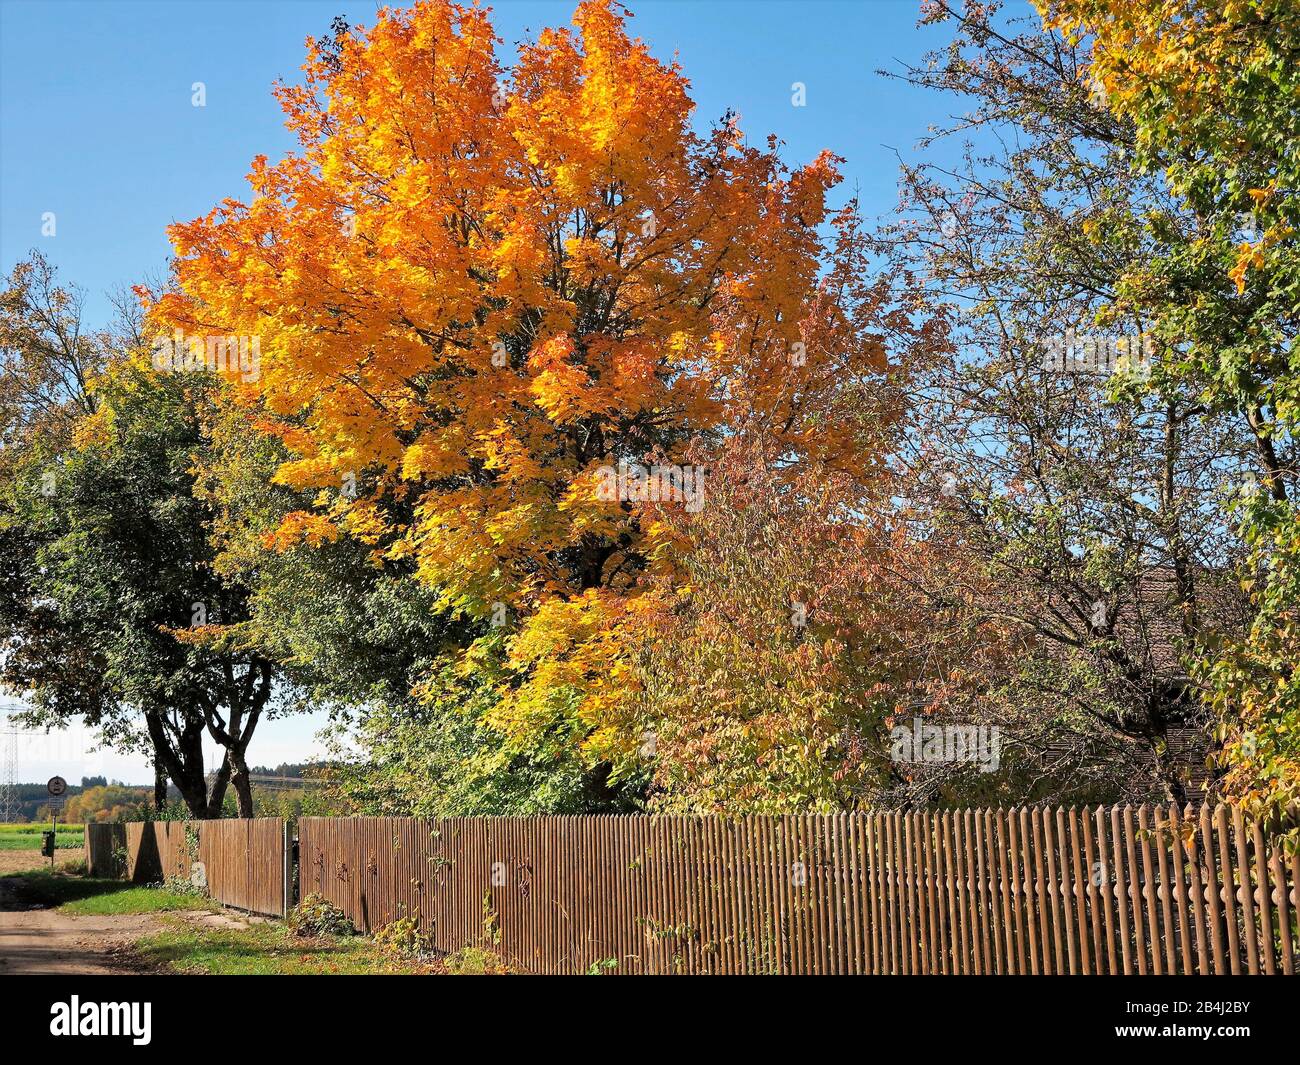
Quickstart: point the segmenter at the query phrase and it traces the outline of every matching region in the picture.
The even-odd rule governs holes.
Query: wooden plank
[[[1081,888],[1077,886],[1077,873],[1078,857],[1069,835],[1074,819],[1074,811],[1070,812],[1069,824],[1064,807],[1058,807],[1056,814],[1056,839],[1061,856],[1059,884],[1061,885],[1062,905],[1065,922],[1067,957],[1067,971],[1075,976],[1087,970],[1080,958],[1079,928],[1085,928],[1084,937],[1086,941],[1086,926],[1083,920],[1083,896]]]
[[[1128,870],[1124,856],[1124,829],[1121,818],[1121,807],[1111,807],[1110,816],[1112,859],[1113,893],[1116,912],[1116,926],[1121,952],[1121,972],[1126,975],[1134,973],[1134,962],[1129,927],[1127,890]],[[1108,886],[1108,894],[1112,893],[1112,889]]]
[[[1192,916],[1187,895],[1187,859],[1183,842],[1183,826],[1177,806],[1172,804],[1168,811],[1168,822],[1171,846],[1171,857],[1174,903],[1176,907],[1181,965],[1176,971],[1184,975],[1190,975],[1195,971],[1191,935],[1189,924]]]
[[[890,888],[894,903],[894,911],[897,930],[897,972],[910,975],[914,972],[912,961],[913,944],[905,876],[904,843],[904,825],[899,811],[894,811],[889,815],[890,839]]]
[[[1134,812],[1131,806],[1125,806],[1122,813],[1122,822],[1127,875],[1130,888],[1129,899],[1134,938],[1134,954],[1139,975],[1148,975],[1149,965],[1147,943],[1142,901],[1143,880],[1137,856],[1136,830]]]
[[[1284,862],[1281,846],[1275,844],[1271,847],[1270,862],[1270,870],[1272,886],[1272,899],[1276,908],[1280,942],[1282,970],[1285,975],[1295,975],[1295,949],[1292,932],[1294,916],[1289,904]]]
[[[1057,974],[1070,972],[1063,947],[1063,909],[1068,915],[1068,904],[1062,907],[1062,871],[1058,859],[1052,811],[1043,807],[1040,811],[1042,826],[1042,833],[1047,865],[1047,879],[1045,883],[1045,901],[1051,917],[1054,966]]]
[[[1043,972],[1050,973],[1060,971],[1053,968],[1052,937],[1055,920],[1051,910],[1043,828],[1042,808],[1034,806],[1031,811],[1031,825],[1034,859],[1035,889],[1033,894],[1038,915]]]
[[[899,932],[899,922],[894,874],[896,870],[896,860],[893,853],[893,814],[883,814],[881,824],[882,862],[882,883],[886,925],[888,932],[888,946],[887,951],[888,965],[885,971],[891,974],[899,974],[903,972],[900,953]]]
[[[932,815],[928,810],[917,814],[917,839],[919,859],[920,894],[926,931],[924,956],[925,964],[924,973],[937,974],[941,972],[941,961],[942,947],[939,936],[937,899],[933,881]]]
[[[877,841],[878,837],[879,814],[869,813],[862,819],[863,841],[867,864],[867,888],[869,909],[871,974],[882,975],[889,971],[885,963],[884,936],[884,922],[881,910],[881,881]]]
[[[1021,836],[1021,815],[1013,808],[1007,815],[1010,832],[1009,854],[1010,858],[1016,933],[1018,974],[1034,974],[1038,972],[1034,933],[1030,918],[1031,905],[1026,898],[1028,877],[1026,856],[1027,852]]]
[[[1224,922],[1227,932],[1228,964],[1233,975],[1241,974],[1241,947],[1238,931],[1238,903],[1230,854],[1231,839],[1226,808],[1221,803],[1215,809],[1215,838],[1221,877],[1220,886],[1217,892],[1221,899]]]
[[[965,910],[964,888],[962,884],[962,849],[960,835],[960,812],[945,811],[945,836],[947,844],[948,868],[948,890],[954,917],[954,951],[957,957],[956,973],[968,974],[973,971],[969,946],[969,923]]]
[[[924,974],[922,945],[923,937],[922,926],[923,912],[921,908],[916,876],[917,866],[914,816],[909,812],[901,814],[903,843],[901,867],[904,878],[907,903],[909,954],[909,971],[914,974]]]
[[[1272,922],[1273,909],[1269,889],[1269,877],[1265,842],[1260,825],[1256,822],[1251,825],[1250,837],[1253,843],[1255,861],[1256,909],[1259,916],[1260,936],[1263,952],[1263,967],[1265,975],[1276,975],[1276,958],[1274,946],[1274,928]]]
[[[1024,970],[1017,963],[1015,925],[1015,913],[1013,887],[1014,873],[1010,864],[1009,853],[1010,846],[1008,822],[1005,810],[998,808],[995,817],[999,879],[999,890],[1002,912],[1002,925],[1005,944],[1003,972],[1009,974],[1019,973]]]
[[[1174,886],[1171,879],[1170,858],[1169,851],[1172,846],[1170,835],[1170,823],[1166,811],[1158,806],[1152,808],[1152,842],[1157,858],[1158,879],[1156,885],[1156,895],[1160,904],[1165,946],[1165,972],[1172,974],[1178,972],[1176,933],[1173,915],[1173,898]]]
[[[1199,843],[1201,860],[1197,865],[1206,872],[1204,888],[1206,903],[1209,910],[1210,939],[1214,974],[1224,974],[1227,970],[1227,954],[1224,936],[1224,926],[1215,857],[1215,827],[1209,807],[1203,803],[1199,815]]]
[[[1116,974],[1113,909],[1109,883],[1109,866],[1104,858],[1105,826],[1100,808],[1090,814],[1085,806],[1082,817],[1082,829],[1094,958],[1096,973]],[[1094,839],[1094,822],[1097,834]]]
[[[982,811],[988,866],[987,902],[992,924],[991,931],[993,947],[992,971],[997,974],[1003,974],[1007,972],[1002,929],[1002,882],[999,863],[1000,846],[996,830],[996,821],[992,810],[986,809]]]
[[[991,920],[993,909],[989,904],[987,872],[987,851],[983,811],[971,811],[969,815],[973,821],[975,848],[974,874],[976,878],[975,889],[973,893],[977,922],[980,933],[981,957],[981,972],[986,973],[996,972],[991,940],[993,924]]]
[[[1252,976],[1260,973],[1260,956],[1255,911],[1254,895],[1251,883],[1251,866],[1248,854],[1248,838],[1241,809],[1233,807],[1232,821],[1237,860],[1236,869],[1238,881],[1235,894],[1242,916],[1241,920],[1246,948],[1248,971]]]
[[[1146,911],[1146,928],[1149,934],[1152,971],[1154,975],[1164,975],[1164,960],[1162,956],[1161,931],[1157,911],[1156,882],[1147,812],[1147,808],[1144,803],[1137,808],[1136,842],[1141,860],[1141,893],[1145,901]]]

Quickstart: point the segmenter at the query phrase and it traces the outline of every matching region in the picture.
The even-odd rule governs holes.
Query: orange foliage
[[[572,691],[620,676],[607,627],[632,610],[640,576],[671,564],[671,541],[636,501],[601,494],[601,473],[620,461],[681,464],[689,446],[744,428],[765,430],[794,463],[811,456],[865,476],[874,460],[865,447],[861,412],[844,418],[842,393],[884,372],[884,344],[842,298],[845,279],[820,276],[833,252],[818,229],[830,221],[843,233],[852,219],[829,216],[825,196],[838,179],[831,154],[791,172],[775,150],[748,145],[731,117],[706,133],[695,132],[685,76],[629,36],[618,5],[592,0],[579,5],[571,28],[547,29],[504,71],[486,10],[429,0],[404,11],[382,10],[373,29],[310,45],[304,86],[280,86],[278,96],[301,150],[277,163],[254,159],[251,202],[226,201],[202,218],[172,227],[177,283],[151,310],[159,328],[261,337],[260,377],[229,382],[230,392],[260,425],[281,436],[296,456],[278,474],[287,485],[320,490],[314,512],[290,515],[274,542],[329,540],[327,523],[373,546],[377,559],[410,559],[447,605],[484,619],[504,605],[523,624],[514,637],[502,727],[527,732],[526,722],[574,713],[595,740],[616,692],[587,690],[574,710]]]

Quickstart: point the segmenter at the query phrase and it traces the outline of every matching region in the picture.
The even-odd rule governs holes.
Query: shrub
[[[172,894],[197,897],[209,897],[206,889],[200,886],[191,879],[181,876],[171,876],[162,881],[160,885],[161,889]]]
[[[330,903],[317,893],[312,893],[305,897],[290,914],[288,920],[288,927],[294,935],[305,937],[324,935],[349,936],[356,934],[356,930],[342,910]]]
[[[418,917],[407,916],[393,921],[375,931],[373,939],[387,956],[398,958],[418,958],[428,953],[430,949],[429,939],[420,931]]]
[[[479,947],[467,947],[443,957],[441,964],[446,972],[453,975],[507,975],[512,972],[508,964],[500,955],[491,950]]]

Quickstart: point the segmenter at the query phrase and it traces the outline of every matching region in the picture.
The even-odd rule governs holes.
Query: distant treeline
[[[160,813],[153,809],[153,789],[151,785],[128,785],[118,781],[109,782],[105,776],[82,777],[79,785],[69,783],[63,807],[59,814],[60,821],[80,823],[141,820],[156,817],[184,817],[180,791],[170,784],[168,788],[168,808]],[[297,817],[301,812],[325,814],[339,812],[318,796],[304,800],[302,789],[296,786],[275,789],[255,782],[253,790],[258,815]],[[47,782],[16,784],[19,812],[15,820],[48,822],[51,818]],[[308,782],[323,766],[317,763],[280,764],[273,769],[259,766],[250,769],[251,776]],[[225,816],[235,816],[235,806],[232,798]]]
[[[39,815],[50,799],[46,781],[36,783],[21,783],[14,785],[19,811],[16,821],[31,821],[40,819]],[[107,786],[108,782],[102,775],[95,777],[82,777],[80,785],[69,783],[65,798],[70,802],[88,788]],[[117,782],[113,783],[118,786],[124,786]]]
[[[251,776],[256,777],[260,776],[299,779],[312,775],[323,768],[323,763],[282,763],[273,769],[262,766],[251,767],[249,771]]]

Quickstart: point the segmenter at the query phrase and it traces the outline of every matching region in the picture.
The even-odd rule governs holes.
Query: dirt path
[[[24,974],[84,974],[89,975],[137,973],[140,969],[129,949],[133,940],[157,928],[160,922],[154,915],[117,915],[73,916],[51,909],[34,907],[16,891],[13,882],[0,878],[0,976]]]

